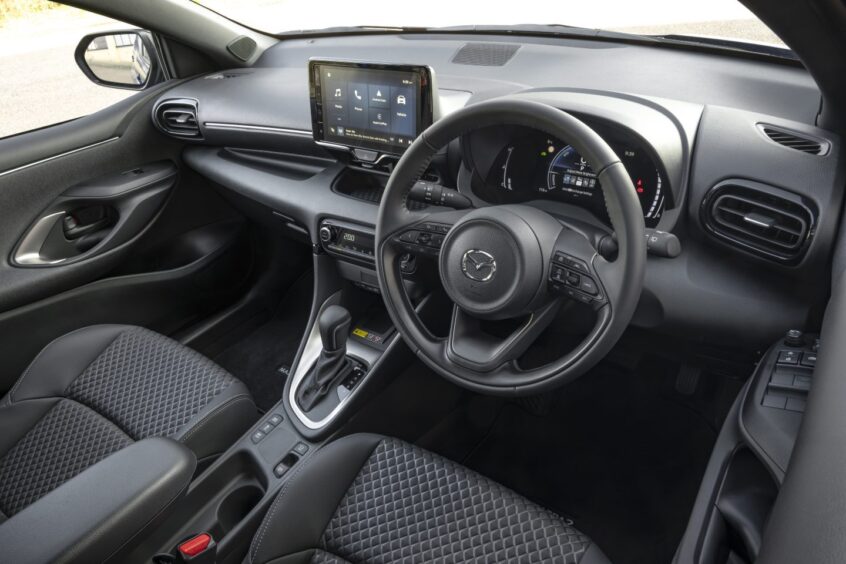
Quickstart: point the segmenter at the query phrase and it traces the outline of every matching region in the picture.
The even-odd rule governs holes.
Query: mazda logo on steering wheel
[[[489,253],[485,251],[476,249],[472,249],[465,252],[461,260],[462,271],[466,277],[474,281],[481,282],[487,282],[494,276],[497,267],[495,258]]]

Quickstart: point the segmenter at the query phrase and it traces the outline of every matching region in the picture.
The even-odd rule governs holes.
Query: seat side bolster
[[[601,550],[596,543],[592,543],[583,554],[578,564],[611,564],[609,559],[607,557]]]
[[[196,466],[196,457],[186,447],[170,439],[153,438],[140,441],[119,451],[87,469],[0,525],[0,544],[3,548],[4,558],[17,562],[42,562],[75,563],[103,561],[115,556],[118,551],[125,549],[157,520],[164,512],[187,488]]]
[[[68,387],[120,334],[131,327],[124,325],[96,325],[83,328],[64,335],[51,342],[39,353],[13,387],[6,398],[10,403],[31,399],[53,397],[62,397]]]
[[[0,446],[0,459],[39,422],[52,407],[56,405],[60,398],[47,398],[42,399],[23,401],[0,407]]]
[[[269,509],[251,545],[247,561],[253,564],[263,564],[285,556],[304,552],[318,547],[323,533],[342,499],[365,463],[384,437],[370,434],[358,434],[328,444],[296,468]]]

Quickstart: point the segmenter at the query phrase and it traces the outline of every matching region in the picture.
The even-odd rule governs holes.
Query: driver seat
[[[297,466],[271,506],[252,542],[246,562],[253,564],[278,563],[318,563],[322,564],[416,562],[556,562],[576,564],[605,564],[609,562],[599,548],[563,518],[504,487],[452,461],[399,440],[371,434],[357,434],[333,441]]]

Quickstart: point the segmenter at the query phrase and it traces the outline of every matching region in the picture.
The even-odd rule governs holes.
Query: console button
[[[272,414],[268,420],[269,423],[275,426],[279,425],[283,420],[282,416],[278,414]]]
[[[256,431],[251,435],[251,439],[254,444],[259,442],[267,435],[263,431],[259,430],[257,431]]]
[[[289,466],[281,462],[273,468],[274,475],[278,478],[282,477],[288,470]]]
[[[274,427],[271,423],[267,422],[266,422],[260,427],[260,431],[266,434],[269,434],[274,428]]]
[[[305,455],[308,451],[310,447],[306,444],[302,442],[298,442],[293,448],[292,450],[301,456]]]

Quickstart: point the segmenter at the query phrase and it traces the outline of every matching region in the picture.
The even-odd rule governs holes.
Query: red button
[[[178,547],[179,552],[185,556],[192,557],[201,553],[207,549],[213,538],[208,533],[202,533],[180,544]]]

